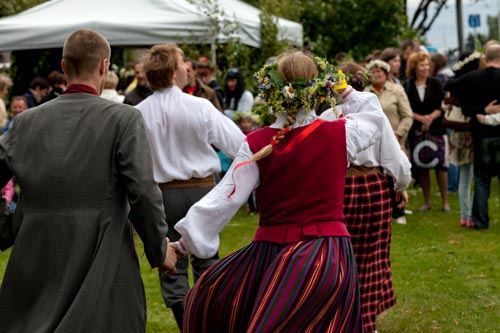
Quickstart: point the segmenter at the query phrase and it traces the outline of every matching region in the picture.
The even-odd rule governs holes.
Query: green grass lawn
[[[426,212],[416,212],[423,202],[420,190],[410,190],[410,202],[407,208],[415,212],[408,219],[408,225],[393,225],[392,247],[391,252],[393,276],[397,300],[397,305],[380,316],[378,320],[378,333],[418,332],[483,333],[500,332],[500,220],[499,187],[498,180],[493,180],[490,202],[490,226],[488,230],[476,231],[461,227],[459,223],[459,209],[457,194],[450,195],[451,212],[442,212],[439,195],[433,195],[433,210]],[[157,271],[149,268],[138,239],[138,249],[141,261],[141,269],[147,296],[148,316],[147,332],[163,332],[174,333],[178,332],[174,319],[170,311],[164,305],[160,292]],[[258,216],[250,216],[242,209],[222,232],[220,253],[223,256],[249,243],[257,226]],[[9,251],[0,254],[0,278],[2,277],[9,255]]]

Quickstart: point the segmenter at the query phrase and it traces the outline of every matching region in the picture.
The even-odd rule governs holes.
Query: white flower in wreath
[[[291,84],[287,84],[289,85],[284,86],[282,90],[283,95],[286,99],[290,100],[294,98],[295,96],[295,90]]]

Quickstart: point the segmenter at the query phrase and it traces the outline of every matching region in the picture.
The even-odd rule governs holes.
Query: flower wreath
[[[346,76],[347,74],[348,81],[350,85],[357,89],[358,87],[362,89],[373,83],[373,75],[366,68],[362,68],[364,69],[358,71],[354,74],[347,73]]]
[[[457,62],[452,68],[453,71],[458,71],[463,67],[472,61],[477,60],[475,59],[480,59],[482,55],[480,52],[476,51],[475,51],[467,57],[461,61]]]
[[[326,101],[334,108],[336,102],[334,95],[334,86],[336,86],[336,82],[342,81],[345,77],[342,72],[338,72],[336,67],[327,62],[326,60],[316,56],[310,57],[318,67],[319,73],[317,77],[312,79],[307,82],[301,79],[290,81],[285,81],[277,69],[277,63],[264,65],[255,75],[259,82],[260,96],[270,107],[267,112],[275,115],[287,112],[289,114],[296,114],[300,108],[305,108],[306,112],[310,112],[313,109],[316,102],[322,103]]]

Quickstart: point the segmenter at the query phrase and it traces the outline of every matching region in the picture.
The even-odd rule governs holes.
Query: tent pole
[[[217,67],[216,52],[216,46],[217,48],[216,41],[216,37],[212,38],[211,47],[211,61],[213,65],[213,66]]]

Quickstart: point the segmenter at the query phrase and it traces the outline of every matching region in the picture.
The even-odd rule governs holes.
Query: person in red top
[[[384,115],[375,95],[355,91],[344,83],[334,67],[317,57],[309,57],[300,52],[279,55],[275,63],[264,66],[258,74],[264,96],[278,118],[273,125],[251,132],[243,143],[227,175],[214,189],[190,209],[186,217],[177,223],[175,228],[182,236],[176,244],[180,252],[193,253],[201,257],[208,257],[216,251],[219,243],[219,233],[245,201],[252,190],[256,190],[260,216],[259,227],[251,244],[223,259],[206,271],[186,297],[183,333],[227,332],[363,332],[355,259],[343,214],[344,183],[348,161],[379,139]],[[314,104],[317,99],[332,101],[334,86],[345,100],[356,95],[357,99],[343,119],[330,122],[318,119],[314,112]]]

